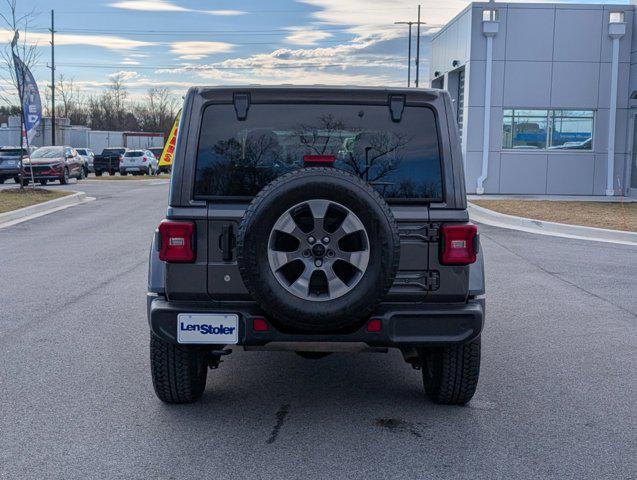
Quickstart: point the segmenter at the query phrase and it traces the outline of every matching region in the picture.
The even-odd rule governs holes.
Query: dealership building
[[[468,192],[482,194],[545,194],[637,196],[637,45],[635,5],[554,4],[550,3],[471,3],[432,38],[431,87],[448,89],[454,102],[462,141]]]

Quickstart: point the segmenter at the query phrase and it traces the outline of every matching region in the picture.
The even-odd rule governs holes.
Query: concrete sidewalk
[[[567,238],[596,241],[619,244],[637,246],[637,233],[631,232],[551,222],[503,214],[474,204],[469,202],[469,214],[472,221],[492,226],[522,231],[530,233]]]
[[[76,192],[76,193],[37,204],[0,214],[0,229],[14,225],[36,218],[68,208],[72,206],[95,200],[93,197],[87,197],[86,192]]]
[[[615,196],[610,197],[604,196],[592,196],[570,195],[515,195],[511,194],[507,195],[494,194],[482,195],[469,194],[467,197],[469,201],[476,200],[517,200],[540,201],[562,201],[585,202],[599,202],[622,203],[633,203],[637,202],[637,197]]]

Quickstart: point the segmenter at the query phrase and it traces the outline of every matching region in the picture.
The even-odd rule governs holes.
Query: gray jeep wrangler
[[[208,368],[217,368],[232,345],[247,350],[288,350],[313,360],[335,352],[387,352],[390,347],[400,350],[406,362],[422,372],[425,393],[436,403],[462,405],[469,401],[477,388],[480,360],[480,335],[484,320],[484,272],[476,226],[468,222],[462,158],[452,102],[444,91],[421,89],[286,87],[193,88],[186,94],[180,123],[166,218],[156,230],[150,254],[148,309],[152,379],[157,397],[167,403],[184,403],[199,400],[205,389]]]

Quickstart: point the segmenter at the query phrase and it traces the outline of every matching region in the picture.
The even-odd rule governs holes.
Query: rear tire
[[[101,177],[103,174],[103,172],[98,170],[97,171],[96,169],[95,174],[97,177]]]
[[[0,178],[0,184],[4,184],[5,182],[5,178]]]
[[[432,401],[439,404],[452,405],[464,405],[471,400],[475,393],[479,377],[481,350],[481,341],[480,336],[467,344],[428,349],[421,351],[423,381],[425,392]]]
[[[197,346],[185,346],[168,343],[151,333],[150,348],[151,371],[153,384],[156,395],[163,402],[176,404],[191,403],[200,399],[206,387],[207,367],[205,352]]]
[[[39,182],[42,186],[46,186],[48,182],[48,180],[47,180],[43,179],[45,180],[40,180]]]

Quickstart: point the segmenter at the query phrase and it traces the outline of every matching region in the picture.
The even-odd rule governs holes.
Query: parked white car
[[[148,150],[130,150],[125,152],[123,159],[120,164],[120,175],[126,175],[131,172],[134,175],[141,175],[145,174],[150,175],[154,175],[158,168],[158,159]]]
[[[76,150],[79,156],[80,156],[86,167],[86,173],[90,172],[94,172],[94,158],[95,154],[91,149],[85,148],[77,148]]]

